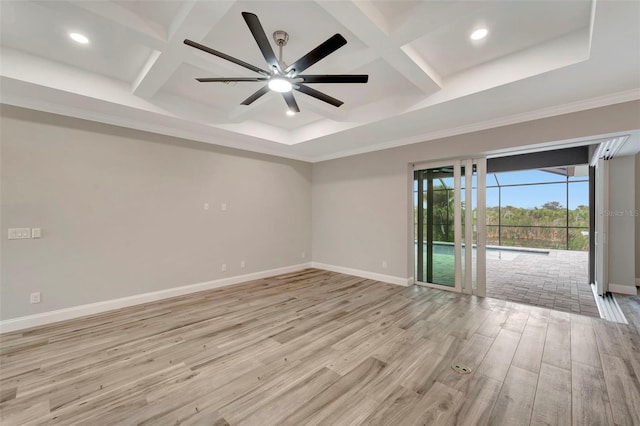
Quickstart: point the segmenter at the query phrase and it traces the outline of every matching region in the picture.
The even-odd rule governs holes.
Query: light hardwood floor
[[[208,425],[326,425],[359,424],[396,425],[570,425],[640,424],[640,335],[636,327],[610,323],[597,319],[497,300],[477,298],[419,287],[405,288],[331,272],[311,269],[219,290],[200,293],[1,336],[1,422],[3,426],[20,424],[157,425],[193,424]],[[450,367],[454,361],[471,367],[473,373],[461,376]]]

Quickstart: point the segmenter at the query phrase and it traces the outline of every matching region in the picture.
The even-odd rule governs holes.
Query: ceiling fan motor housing
[[[287,43],[289,39],[289,36],[287,32],[282,30],[278,30],[273,33],[273,38],[277,45],[280,46],[286,46]]]

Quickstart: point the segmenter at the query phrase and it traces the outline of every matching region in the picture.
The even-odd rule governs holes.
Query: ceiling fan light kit
[[[287,79],[283,78],[276,77],[272,77],[269,81],[268,85],[271,90],[282,93],[289,92],[292,90],[293,86]]]
[[[242,102],[241,105],[249,105],[270,91],[282,93],[284,99],[288,107],[287,115],[291,115],[300,111],[292,92],[295,90],[337,107],[341,106],[343,102],[306,85],[310,83],[368,83],[368,75],[306,75],[301,73],[347,43],[342,35],[337,33],[290,65],[285,64],[282,57],[283,48],[289,40],[289,36],[286,31],[278,30],[273,33],[273,39],[279,48],[279,55],[277,59],[258,17],[254,14],[243,11],[242,15],[258,46],[268,66],[268,71],[188,39],[183,40],[185,44],[234,63],[259,74],[259,77],[232,77],[210,78],[195,78],[200,82],[222,82],[228,84],[232,82],[267,82],[264,86]]]

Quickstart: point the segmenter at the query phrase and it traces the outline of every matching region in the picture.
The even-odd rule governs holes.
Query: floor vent
[[[609,321],[626,324],[628,323],[613,294],[613,293],[608,292],[603,296],[598,295],[595,285],[591,283],[591,286],[599,313],[601,318]]]
[[[472,372],[471,368],[463,364],[457,363],[451,364],[451,368],[455,371],[460,374],[469,374]]]

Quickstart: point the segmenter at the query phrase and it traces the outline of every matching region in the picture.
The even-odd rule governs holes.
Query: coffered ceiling
[[[308,1],[1,1],[0,100],[5,103],[216,144],[311,161],[337,157],[640,98],[640,2],[592,0],[546,1]],[[348,43],[307,70],[311,74],[369,74],[368,84],[308,84],[345,103],[338,108],[294,91],[301,112],[292,117],[285,114],[287,107],[280,93],[270,92],[249,106],[239,104],[264,84],[260,82],[198,83],[195,77],[256,77],[252,71],[182,44],[185,37],[262,68],[268,68],[241,14],[246,11],[257,14],[270,40],[274,30],[286,30],[291,37],[283,52],[283,61],[291,63],[336,33],[342,34]],[[470,39],[471,32],[485,27],[489,34],[478,42]],[[68,38],[75,31],[91,40],[83,46]]]

